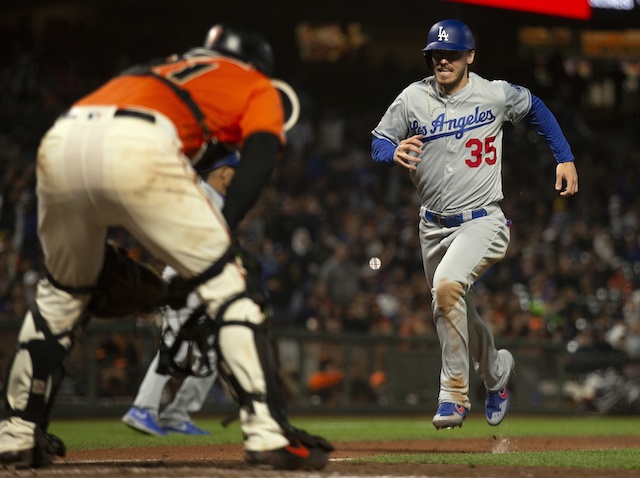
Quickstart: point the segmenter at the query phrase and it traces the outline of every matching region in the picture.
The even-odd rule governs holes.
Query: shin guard
[[[62,361],[69,350],[61,343],[61,339],[69,337],[70,333],[53,335],[38,310],[34,309],[25,319],[19,345],[12,362],[7,380],[5,391],[6,406],[10,414],[34,423],[44,429],[48,426],[50,412],[59,386],[64,376]]]
[[[299,441],[310,447],[320,447],[327,451],[333,450],[333,446],[324,438],[312,435],[291,425],[288,419],[283,386],[279,371],[279,365],[275,343],[270,330],[268,321],[258,325],[242,321],[227,321],[222,322],[219,332],[218,349],[221,375],[230,386],[240,407],[240,415],[247,448],[257,450],[257,445],[251,441],[250,433],[254,433],[261,438],[265,435],[278,434],[285,439],[285,444]]]

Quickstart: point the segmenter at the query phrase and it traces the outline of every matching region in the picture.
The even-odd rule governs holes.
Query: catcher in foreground
[[[216,318],[218,357],[239,402],[246,461],[254,465],[283,469],[323,469],[333,448],[327,441],[291,427],[281,408],[273,348],[265,330],[263,309],[248,290],[246,269],[233,244],[231,232],[252,206],[269,178],[285,140],[283,103],[270,78],[273,60],[270,46],[259,35],[216,25],[210,30],[203,47],[127,71],[80,100],[52,126],[41,141],[37,163],[37,181],[39,236],[48,273],[38,284],[35,308],[26,314],[18,338],[18,346],[7,377],[5,394],[7,418],[0,422],[0,464],[15,467],[46,467],[56,455],[64,456],[65,448],[61,440],[47,433],[51,409],[63,375],[62,362],[71,347],[74,330],[84,324],[91,315],[106,314],[105,306],[117,296],[100,289],[108,228],[121,227],[129,231],[154,257],[175,269],[179,275],[166,292],[172,308],[182,307],[189,292],[195,290],[204,304],[204,315],[198,319],[206,326]],[[243,159],[233,180],[222,212],[211,203],[200,185],[194,168],[238,148]]]

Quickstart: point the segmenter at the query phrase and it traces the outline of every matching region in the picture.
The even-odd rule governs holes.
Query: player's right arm
[[[400,93],[389,106],[376,128],[372,132],[373,136],[372,145],[372,159],[377,163],[389,166],[399,165],[409,170],[416,170],[422,154],[422,134],[416,134],[409,136],[413,131],[409,130],[409,116],[408,105],[413,103],[409,97],[413,95],[420,95],[424,93],[421,88],[416,92],[417,84],[412,84]]]
[[[417,170],[416,164],[421,161],[422,147],[422,135],[419,134],[400,141],[397,145],[389,140],[381,138],[374,137],[372,141],[372,159],[376,162],[383,164],[391,165],[398,164],[410,170]]]

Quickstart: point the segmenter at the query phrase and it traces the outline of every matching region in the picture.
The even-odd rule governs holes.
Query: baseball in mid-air
[[[381,260],[377,257],[372,257],[369,261],[369,265],[371,269],[376,270],[380,268],[381,266]]]

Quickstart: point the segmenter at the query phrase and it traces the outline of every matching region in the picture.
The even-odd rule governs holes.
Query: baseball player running
[[[209,325],[215,326],[218,363],[238,402],[246,461],[253,465],[283,469],[320,469],[326,465],[332,446],[326,440],[292,427],[283,409],[272,342],[268,337],[264,314],[247,284],[248,277],[231,233],[253,204],[270,176],[285,140],[282,98],[269,79],[274,61],[270,46],[260,35],[216,24],[209,32],[203,46],[123,73],[80,100],[50,128],[41,141],[37,161],[37,182],[39,234],[48,275],[38,283],[35,308],[26,314],[18,338],[18,346],[7,376],[5,396],[8,417],[0,422],[0,465],[43,467],[65,452],[63,441],[47,432],[56,393],[63,376],[62,360],[71,347],[74,330],[88,321],[100,276],[111,265],[103,260],[107,246],[106,240],[109,227],[121,227],[129,231],[153,256],[177,271],[179,280],[172,280],[171,302],[178,310],[194,288],[206,308]],[[192,167],[237,148],[243,158],[227,194],[223,213],[211,202]]]
[[[148,368],[134,401],[133,405],[121,419],[124,423],[137,430],[152,435],[163,436],[170,432],[180,433],[188,435],[208,435],[209,432],[196,426],[191,419],[190,412],[197,412],[201,409],[217,377],[216,357],[215,351],[211,349],[209,362],[212,366],[212,374],[200,377],[190,375],[184,379],[170,403],[159,413],[163,391],[171,376],[167,374],[159,374],[157,370],[160,359],[160,351],[156,353]],[[202,185],[209,198],[218,209],[222,209],[225,195],[239,164],[238,154],[234,152],[214,162],[212,166],[199,172],[205,178]],[[184,322],[201,303],[196,293],[192,292],[188,297],[186,307],[177,311],[165,306],[163,310],[163,330],[162,337],[168,348],[172,346],[175,335]],[[166,266],[162,276],[168,281],[177,274],[173,268]]]
[[[508,381],[514,370],[514,358],[508,350],[496,350],[493,336],[481,319],[474,305],[473,284],[491,265],[504,258],[510,239],[508,223],[499,204],[502,199],[502,142],[504,121],[516,123],[524,119],[547,141],[557,162],[555,188],[563,196],[570,196],[578,191],[578,179],[572,152],[555,118],[545,105],[526,88],[500,80],[489,81],[468,70],[475,58],[475,40],[468,26],[459,20],[443,20],[431,26],[423,52],[426,63],[433,75],[409,85],[395,98],[372,133],[372,157],[377,163],[402,166],[408,170],[421,200],[419,231],[425,275],[432,292],[433,317],[441,347],[441,363],[439,405],[432,421],[437,429],[461,426],[471,407],[469,396],[470,357],[486,388],[485,415],[488,423],[495,426],[502,422],[509,407]]]

